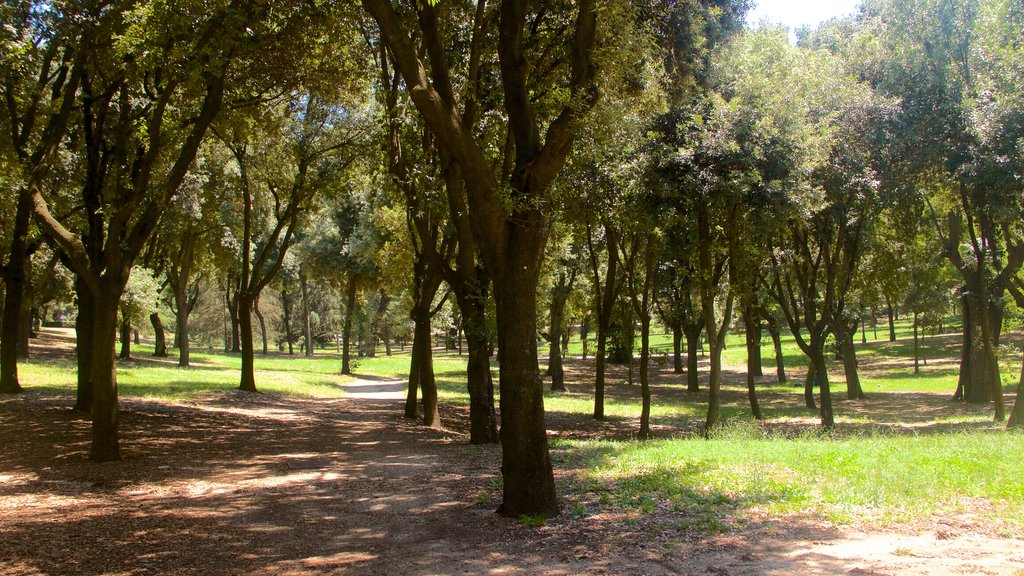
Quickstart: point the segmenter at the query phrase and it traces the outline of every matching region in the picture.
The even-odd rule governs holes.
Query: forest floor
[[[566,513],[537,528],[493,513],[500,496],[500,452],[496,446],[468,446],[460,432],[462,409],[446,407],[443,416],[454,423],[451,430],[429,430],[401,417],[404,383],[368,378],[348,385],[349,395],[340,399],[309,399],[223,390],[185,403],[128,398],[122,400],[123,462],[98,465],[87,461],[89,419],[71,410],[73,399],[43,389],[0,400],[0,574],[11,576],[48,575],[159,575],[478,574],[690,574],[694,575],[827,574],[1024,574],[1024,540],[1009,538],[968,512],[899,525],[834,524],[815,517],[798,515],[752,517],[731,530],[715,535],[694,531],[665,532],[661,516],[687,513],[661,509],[639,519],[608,512],[578,518]],[[951,410],[945,394],[916,397],[919,409]],[[578,471],[567,465],[555,470],[560,483],[569,482]],[[635,394],[619,384],[614,393]]]

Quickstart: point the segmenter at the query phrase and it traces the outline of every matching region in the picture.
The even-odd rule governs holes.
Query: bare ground
[[[51,574],[100,575],[194,574],[198,575],[431,574],[651,574],[734,575],[777,574],[1024,574],[1024,541],[1001,537],[969,516],[937,518],[910,526],[836,526],[808,516],[750,518],[727,533],[715,536],[678,528],[686,513],[663,510],[639,518],[607,513],[575,518],[566,514],[537,529],[495,515],[499,449],[466,445],[459,433],[461,411],[445,408],[453,431],[428,430],[401,418],[401,383],[358,381],[344,400],[302,399],[221,391],[189,404],[124,399],[122,428],[127,457],[123,462],[99,465],[86,461],[88,418],[71,410],[72,399],[38,391],[0,399],[0,556],[0,573],[12,576]],[[553,433],[593,435],[603,430],[574,431],[576,422],[555,417]],[[605,434],[628,436],[632,421],[608,423]],[[917,398],[923,404],[954,409],[942,398]],[[577,471],[559,468],[559,482],[567,482]],[[618,385],[613,394],[634,395],[629,386]],[[657,393],[683,393],[666,384]]]

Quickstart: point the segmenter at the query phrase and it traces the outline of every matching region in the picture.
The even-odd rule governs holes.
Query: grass
[[[556,441],[553,449],[581,470],[571,490],[579,497],[607,501],[615,507],[649,514],[658,500],[679,510],[698,511],[697,523],[715,532],[727,525],[727,519],[741,512],[762,512],[773,516],[793,513],[818,515],[835,522],[911,522],[937,514],[954,514],[968,511],[980,497],[991,503],[984,515],[1020,534],[1024,528],[1024,483],[1019,482],[1019,466],[1010,455],[1024,450],[1024,433],[965,433],[925,436],[868,435],[837,440],[812,436],[789,439],[768,436],[746,425],[725,430],[711,440],[693,439],[650,442]]]

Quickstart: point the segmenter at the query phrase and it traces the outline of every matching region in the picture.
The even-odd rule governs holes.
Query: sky
[[[747,22],[751,25],[756,25],[764,19],[774,23],[780,23],[788,27],[793,31],[804,25],[814,28],[821,22],[834,17],[844,16],[854,13],[861,0],[755,0],[756,6],[747,16]]]

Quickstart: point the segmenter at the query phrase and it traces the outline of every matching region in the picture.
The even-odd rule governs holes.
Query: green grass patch
[[[836,440],[809,435],[791,440],[767,436],[755,426],[741,425],[731,429],[727,426],[710,440],[694,439],[647,442],[556,441],[555,450],[571,454],[575,465],[583,469],[574,491],[615,506],[645,512],[653,509],[655,499],[680,510],[697,511],[712,532],[725,525],[727,517],[746,509],[775,513],[809,513],[835,522],[870,521],[895,522],[910,521],[943,512],[962,512],[977,498],[991,503],[981,513],[1014,526],[1018,532],[1024,529],[1024,484],[1019,481],[1019,464],[1010,455],[1024,450],[1024,434],[1005,432],[979,432],[921,436],[867,435]]]

